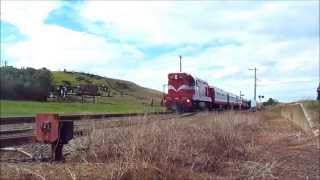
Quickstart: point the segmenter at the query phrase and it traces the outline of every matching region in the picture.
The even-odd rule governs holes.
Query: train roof
[[[215,86],[210,86],[211,88],[215,88],[214,89],[219,91],[220,92],[228,94],[230,94],[228,95],[236,98],[239,98],[240,100],[240,96],[237,95],[226,91],[222,89]],[[247,101],[249,100],[242,98],[242,100]]]
[[[179,75],[179,74],[192,77],[194,80],[199,81],[208,85],[208,82],[201,79],[188,73],[183,72],[179,72],[177,73],[169,73],[168,76],[177,75],[175,74]]]

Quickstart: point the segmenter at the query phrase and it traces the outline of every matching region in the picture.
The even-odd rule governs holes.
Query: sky
[[[163,91],[163,85],[167,83],[167,73],[179,72],[179,55],[182,55],[182,70],[206,81],[210,84],[236,94],[243,93],[247,99],[253,99],[254,72],[247,69],[257,67],[257,95],[262,95],[267,99],[271,97],[283,101],[291,101],[316,98],[316,89],[319,83],[319,1],[306,0],[298,1],[159,1],[70,1],[2,0],[0,21],[1,25],[1,65],[6,61],[8,65],[19,67],[47,68],[51,70],[61,70],[78,71],[97,74],[102,76],[132,81],[142,86]]]

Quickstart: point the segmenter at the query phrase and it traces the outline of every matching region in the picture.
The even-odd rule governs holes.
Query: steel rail
[[[26,134],[24,135],[19,135],[21,136],[15,135],[17,136],[0,137],[0,148],[12,146],[15,146],[27,144],[34,142],[34,135],[30,134],[31,135],[26,135]]]
[[[24,129],[16,129],[9,131],[11,130],[0,131],[0,148],[23,145],[32,143],[36,142],[33,128],[28,128]],[[89,129],[83,129],[79,127],[82,125],[75,125],[76,129],[74,131],[74,136],[76,137],[86,135],[89,133]],[[121,117],[132,116],[132,114],[116,114],[116,116],[112,116],[111,114],[107,114],[107,116],[101,115],[90,116],[89,118],[96,119],[100,119],[112,117]],[[188,114],[184,114],[177,116],[181,118],[192,116],[198,113],[186,113]],[[84,119],[84,115],[79,116],[77,115],[72,116],[74,117],[78,117],[73,119],[74,120],[81,120],[77,118],[83,117],[82,118]],[[177,118],[178,117],[169,117],[167,118],[162,118],[157,120],[165,120]],[[139,113],[134,113],[133,116],[143,115],[145,114]],[[171,114],[167,112],[164,113],[152,113],[153,115],[156,114]],[[128,126],[129,125],[119,125],[121,126],[108,127],[110,128],[126,126]],[[69,117],[71,116],[64,116],[63,119]],[[137,124],[130,124],[129,126],[135,125]],[[29,130],[29,133],[25,133],[28,132]]]
[[[24,129],[20,129],[6,130],[0,130],[0,135],[5,135],[16,134],[23,133],[35,130],[32,128],[26,128]]]
[[[36,142],[35,136],[33,132],[29,130],[31,132],[27,133],[21,133],[13,134],[11,133],[10,135],[0,136],[0,148],[6,147],[23,145],[28,144],[35,142]],[[82,136],[88,134],[87,129],[77,129],[75,130],[74,131],[74,135],[75,137]]]
[[[170,114],[170,112],[154,112],[150,113],[117,113],[97,114],[75,114],[69,115],[63,114],[59,115],[61,121],[62,120],[71,120],[76,121],[80,120],[99,119],[109,118],[116,117],[123,117],[138,116],[142,116],[146,114],[151,115],[157,115],[166,114]],[[35,117],[28,116],[26,117],[0,117],[0,125],[16,124],[27,123],[34,123],[35,121]]]
[[[35,137],[34,133],[33,135],[34,129],[32,128],[28,128],[24,129],[19,129],[0,131],[0,148],[13,146],[17,146],[36,142]],[[75,125],[76,129],[74,131],[74,135],[75,137],[80,136],[87,135],[89,130],[90,129],[83,129],[79,127],[82,125]],[[191,114],[186,114],[180,115],[177,117],[186,117],[195,115],[197,113],[189,113]],[[178,118],[176,117],[169,117],[167,118],[157,119],[160,120],[169,119]],[[107,116],[110,117],[126,117],[118,114],[118,116]],[[126,126],[128,125],[119,125],[121,126],[108,127],[110,128]],[[92,119],[99,119],[98,116],[90,116],[95,118]],[[139,115],[143,115],[137,113],[136,112],[135,116]],[[157,113],[160,114],[170,114],[168,113]],[[130,126],[132,125],[136,125],[134,124],[130,124]],[[132,114],[128,115],[126,116],[130,116]],[[25,132],[30,132],[28,133]]]

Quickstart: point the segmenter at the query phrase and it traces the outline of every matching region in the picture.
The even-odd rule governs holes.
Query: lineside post
[[[62,152],[64,144],[67,144],[69,140],[73,139],[73,129],[74,131],[73,121],[67,121],[69,120],[61,121],[58,115],[59,114],[37,114],[36,119],[35,117],[36,125],[35,133],[36,137],[36,141],[41,142],[47,144],[51,144],[51,150],[52,148],[51,156],[52,160],[57,161],[61,161],[65,158],[63,158],[63,154]]]
[[[256,71],[258,70],[256,67],[252,69],[248,69],[250,70],[254,70],[254,99],[256,102],[256,88],[257,84],[255,83],[257,82]]]

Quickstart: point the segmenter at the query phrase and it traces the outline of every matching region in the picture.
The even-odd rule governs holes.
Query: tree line
[[[48,93],[53,86],[53,80],[51,72],[45,68],[40,69],[28,68],[23,68],[19,69],[11,66],[0,67],[0,76],[1,82],[0,91],[0,99],[23,100],[27,100],[46,101]]]

